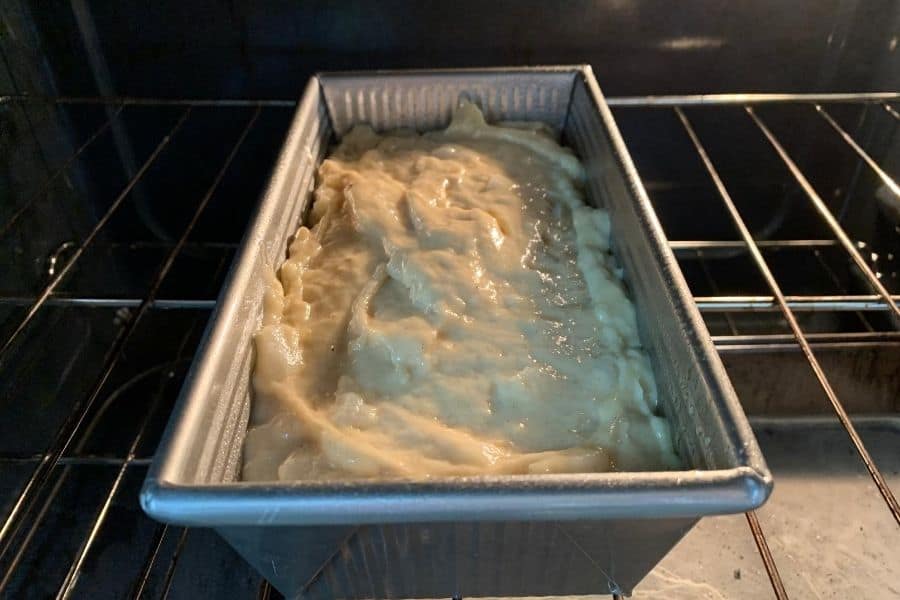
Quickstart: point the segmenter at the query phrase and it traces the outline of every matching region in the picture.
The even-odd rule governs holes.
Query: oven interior
[[[537,8],[508,3],[431,7],[408,2],[333,7],[325,3],[164,2],[140,9],[79,0],[34,4],[11,0],[0,15],[0,176],[0,592],[11,597],[274,597],[278,595],[212,532],[160,525],[141,513],[136,496],[224,277],[270,172],[305,81],[317,70],[591,62],[668,238],[777,481],[771,500],[756,513],[704,519],[635,590],[635,598],[889,596],[899,593],[897,491],[900,487],[900,166],[900,6],[887,2],[797,0],[789,10],[689,2],[676,15],[640,0]],[[359,557],[338,554],[322,571],[350,586],[368,578]]]

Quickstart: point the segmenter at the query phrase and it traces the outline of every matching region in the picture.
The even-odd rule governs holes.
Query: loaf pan
[[[425,597],[627,593],[702,516],[749,511],[765,502],[773,482],[756,442],[589,66],[558,67],[320,74],[306,88],[257,213],[245,237],[141,493],[142,506],[149,515],[167,523],[214,528],[287,597]],[[613,247],[636,307],[641,339],[651,358],[664,411],[673,426],[676,448],[686,467],[681,471],[461,477],[422,481],[354,481],[250,483],[239,482],[242,444],[249,418],[252,336],[260,328],[265,271],[284,262],[288,238],[295,232],[310,202],[316,169],[331,144],[355,124],[366,122],[381,130],[405,127],[423,131],[446,126],[460,97],[478,103],[488,120],[545,121],[578,155],[586,167],[589,201],[610,211]]]

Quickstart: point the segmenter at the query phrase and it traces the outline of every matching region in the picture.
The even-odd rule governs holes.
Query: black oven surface
[[[345,68],[470,66],[591,62],[674,252],[777,481],[771,500],[754,514],[704,519],[636,589],[635,598],[898,596],[900,528],[895,495],[900,486],[900,202],[899,6],[889,2],[797,2],[790,11],[748,3],[717,7],[694,1],[671,15],[652,2],[576,3],[551,11],[508,4],[424,8],[410,1],[334,8],[325,3],[158,3],[142,9],[84,1],[33,4],[11,0],[0,15],[6,34],[0,39],[0,429],[0,597],[276,598],[276,593],[213,532],[160,525],[142,514],[137,493],[226,273],[277,155],[303,85],[313,71]],[[352,553],[340,554],[323,567],[323,574],[365,597],[367,572]]]

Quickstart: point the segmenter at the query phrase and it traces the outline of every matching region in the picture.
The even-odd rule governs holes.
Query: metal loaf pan
[[[628,592],[701,516],[747,511],[764,503],[772,487],[770,474],[589,66],[566,67],[324,74],[314,77],[307,87],[253,224],[247,233],[140,496],[145,512],[164,522],[214,528],[286,596],[409,597],[530,595]],[[665,411],[674,426],[677,448],[689,469],[676,472],[635,472],[453,478],[428,481],[349,481],[262,484],[237,482],[242,443],[248,420],[253,335],[260,325],[264,272],[284,261],[288,237],[294,233],[309,203],[316,168],[332,142],[356,123],[367,122],[380,130],[403,127],[427,130],[445,126],[461,95],[481,105],[488,120],[541,120],[552,126],[587,166],[589,200],[611,212],[614,248],[636,305],[642,342],[650,353]]]

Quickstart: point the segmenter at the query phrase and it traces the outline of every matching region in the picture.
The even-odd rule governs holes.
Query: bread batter
[[[610,223],[607,212],[585,205],[582,166],[572,152],[556,143],[545,127],[535,124],[487,125],[475,105],[463,103],[446,130],[419,135],[403,131],[380,135],[367,126],[354,127],[320,168],[311,215],[290,244],[287,260],[272,277],[265,297],[263,327],[257,335],[251,425],[244,444],[244,480],[303,480],[387,477],[424,478],[453,475],[584,472],[678,468],[668,422],[660,416],[653,374],[637,335],[634,307],[625,293],[621,272],[609,250]]]

